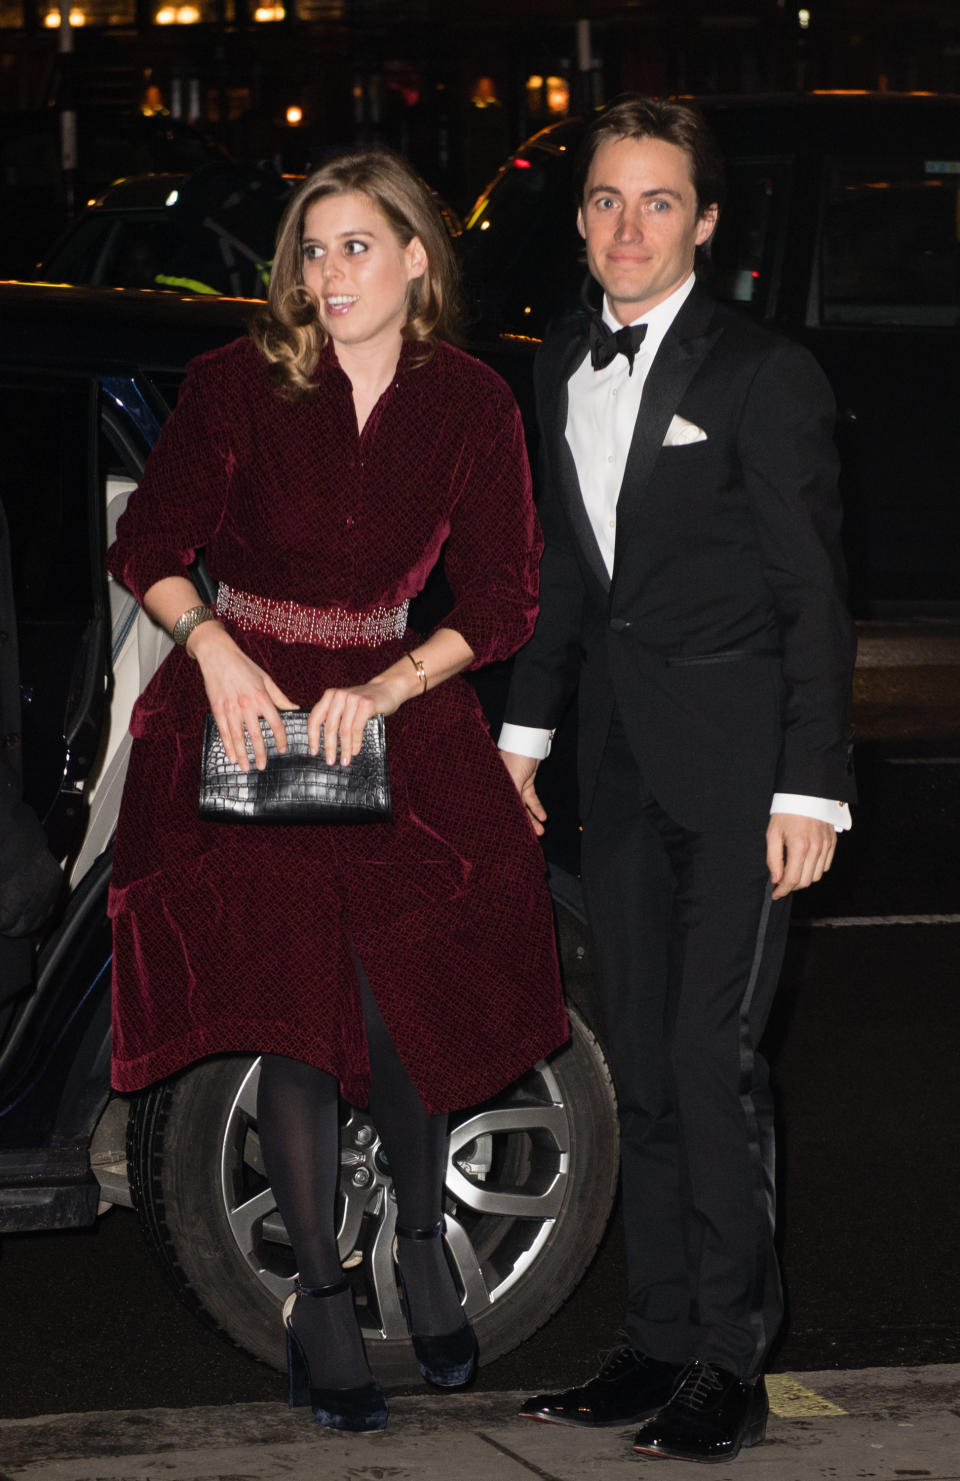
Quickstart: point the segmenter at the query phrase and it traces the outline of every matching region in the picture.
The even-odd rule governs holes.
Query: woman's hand
[[[260,715],[267,719],[281,753],[286,750],[286,736],[279,710],[297,708],[262,669],[246,655],[218,620],[207,620],[195,627],[188,636],[184,650],[200,667],[210,707],[220,732],[228,759],[246,772],[249,766],[245,732],[251,739],[256,767],[261,771],[266,765],[266,751],[259,723]],[[154,583],[144,594],[143,605],[147,612],[168,631],[172,632],[179,617],[202,601],[192,582],[182,576],[167,576]]]
[[[317,754],[320,747],[320,733],[323,726],[324,759],[331,766],[337,759],[339,741],[339,757],[341,764],[346,765],[360,752],[365,725],[373,715],[392,715],[410,695],[410,683],[403,672],[388,671],[365,684],[349,688],[332,688],[326,690],[311,711],[308,723],[308,743],[311,754]]]
[[[246,772],[250,766],[245,734],[250,738],[257,770],[263,770],[266,765],[266,751],[259,721],[261,715],[271,727],[279,752],[285,752],[287,743],[280,710],[297,708],[264,670],[243,652],[226,630],[218,622],[207,622],[193,630],[187,642],[187,651],[200,667],[210,707],[218,727],[228,759]]]
[[[331,765],[337,760],[338,746],[341,764],[346,765],[360,752],[365,724],[375,714],[392,715],[404,702],[421,698],[427,691],[460,672],[473,659],[473,652],[461,635],[454,630],[438,629],[429,639],[405,653],[387,669],[362,685],[326,690],[311,711],[308,723],[308,742],[311,754],[317,754],[320,746],[320,730],[323,725],[325,762]]]

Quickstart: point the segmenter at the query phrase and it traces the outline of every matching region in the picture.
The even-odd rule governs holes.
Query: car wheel
[[[611,1078],[597,1041],[574,1010],[570,1043],[486,1105],[452,1116],[445,1202],[447,1243],[485,1363],[526,1339],[561,1306],[589,1265],[608,1219],[618,1175],[618,1130]],[[256,1117],[258,1059],[234,1056],[210,1059],[139,1095],[132,1106],[128,1134],[128,1166],[134,1202],[149,1243],[176,1287],[195,1313],[255,1357],[281,1369],[285,1363],[280,1309],[295,1280],[295,1261],[262,1164]],[[397,1291],[392,1254],[396,1208],[390,1174],[374,1125],[365,1111],[342,1107],[339,1230],[340,1256],[352,1281],[371,1363],[382,1383],[401,1383],[417,1376]]]

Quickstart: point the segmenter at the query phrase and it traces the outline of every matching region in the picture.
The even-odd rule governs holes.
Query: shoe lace
[[[598,1351],[598,1376],[605,1380],[617,1378],[622,1369],[635,1366],[639,1354],[627,1344],[621,1344],[613,1348]]]
[[[696,1413],[711,1404],[715,1394],[723,1388],[723,1384],[714,1369],[708,1364],[696,1363],[691,1366],[673,1397],[670,1404],[684,1407]]]

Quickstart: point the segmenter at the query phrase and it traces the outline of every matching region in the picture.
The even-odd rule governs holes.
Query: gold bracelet
[[[200,603],[183,612],[172,627],[171,635],[175,643],[184,647],[188,638],[195,628],[204,622],[215,619],[216,615],[207,603]]]
[[[422,685],[422,693],[426,694],[428,686],[428,681],[424,663],[415,657],[412,652],[407,651],[406,656],[411,662],[416,670],[417,676]]]

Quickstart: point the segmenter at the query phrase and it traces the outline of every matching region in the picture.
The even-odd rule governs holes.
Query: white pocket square
[[[707,440],[707,433],[695,424],[678,415],[674,415],[668,428],[663,443],[664,447],[680,446]]]

